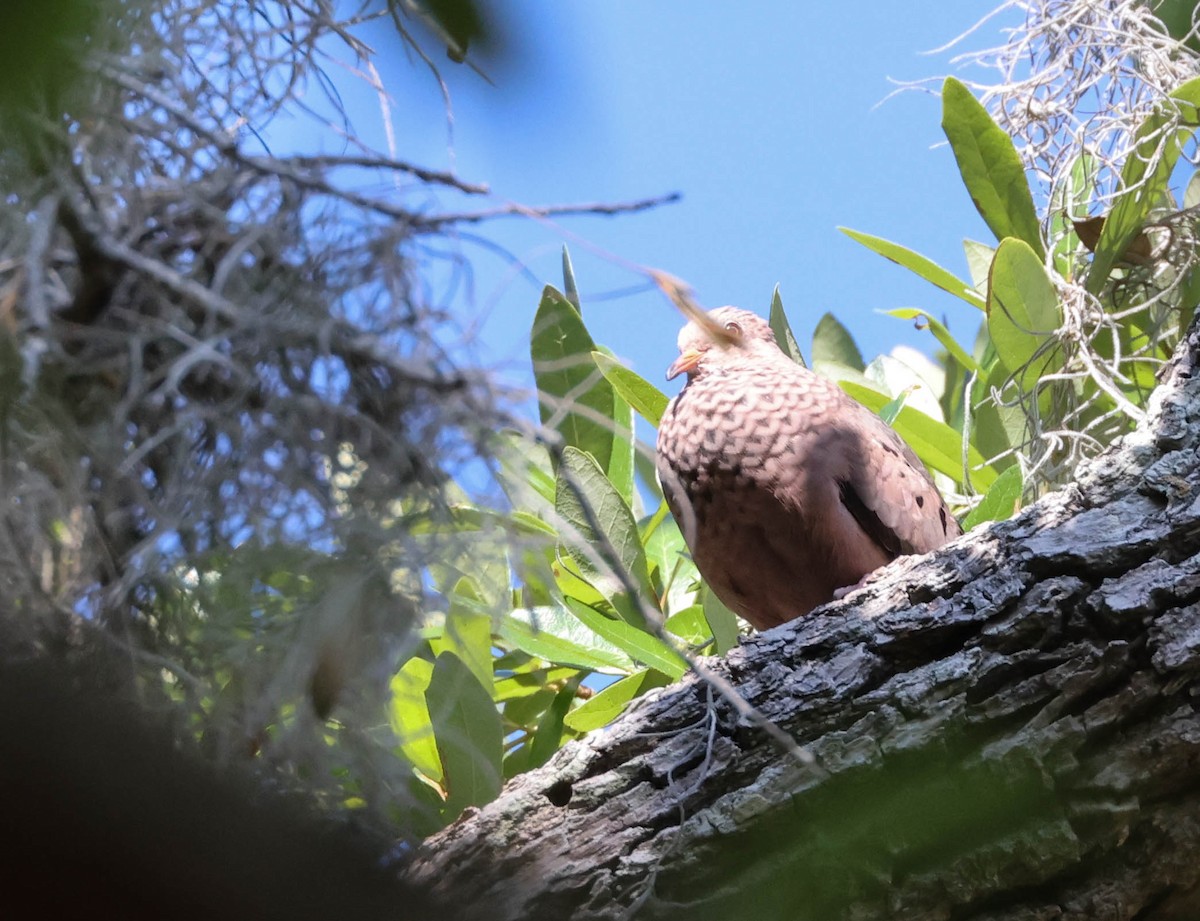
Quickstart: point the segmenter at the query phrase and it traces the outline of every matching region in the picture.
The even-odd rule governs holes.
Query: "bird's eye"
[[[736,338],[741,338],[743,333],[742,329],[738,323],[732,321],[725,324],[725,330]]]

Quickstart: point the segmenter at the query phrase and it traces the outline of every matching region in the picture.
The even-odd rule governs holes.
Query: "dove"
[[[832,382],[801,367],[780,350],[768,323],[752,312],[724,306],[707,315],[724,332],[719,341],[693,320],[678,335],[679,356],[668,369],[668,381],[686,372],[687,382],[662,415],[657,438],[657,467],[664,494],[702,577],[724,604],[760,631],[801,616],[861,583],[867,575],[901,555],[931,552],[962,532],[924,466],[900,436],[877,415],[853,400]]]

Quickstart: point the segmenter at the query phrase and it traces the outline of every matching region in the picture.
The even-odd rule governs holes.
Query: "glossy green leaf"
[[[635,461],[634,410],[630,404],[614,386],[612,426],[613,436],[612,456],[605,472],[609,481],[626,504],[632,507],[635,501]],[[593,360],[597,354],[615,361],[606,350],[598,350],[592,353]],[[612,386],[611,381],[606,381]]]
[[[498,795],[502,784],[502,728],[499,714],[488,693],[477,681],[469,668],[454,654],[446,652],[437,657],[425,696],[443,769],[442,783],[447,795],[442,814],[453,819],[468,805],[485,805]]]
[[[499,636],[503,642],[547,662],[584,668],[610,674],[628,673],[634,669],[634,663],[626,653],[588,628],[569,611],[558,607],[545,606],[534,609],[517,608],[500,618]]]
[[[676,680],[688,669],[688,664],[681,654],[659,638],[625,621],[609,618],[572,598],[567,598],[566,602],[570,610],[589,629],[623,651],[638,663],[655,668]]]
[[[917,320],[917,329],[928,329],[936,339],[963,368],[972,371],[978,371],[978,365],[943,324],[928,312],[918,308],[899,308],[886,311],[888,315],[907,320]]]
[[[608,686],[566,716],[564,722],[570,728],[578,732],[588,732],[605,726],[622,713],[631,701],[641,696],[651,689],[663,686],[671,681],[668,677],[652,669],[647,669],[635,673]]]
[[[927,466],[951,478],[957,483],[962,484],[963,473],[962,454],[962,436],[949,426],[906,405],[900,411],[892,425]],[[971,467],[970,477],[973,487],[980,491],[986,490],[995,480],[998,473],[985,463],[985,459],[972,446],[968,451],[968,463]],[[841,382],[840,386],[856,400],[877,413],[890,401],[890,397],[871,388],[849,382]]]
[[[1122,193],[1106,219],[1088,272],[1087,289],[1097,295],[1103,288],[1114,266],[1142,228],[1151,211],[1166,194],[1171,174],[1186,142],[1200,125],[1200,76],[1187,82],[1170,94],[1138,128],[1135,146],[1122,168]]]
[[[540,417],[544,426],[559,433],[564,444],[589,453],[607,471],[612,460],[614,439],[613,424],[616,397],[612,387],[598,370],[591,356],[596,347],[577,310],[562,294],[547,285],[536,314],[531,333],[531,354],[538,395]]]
[[[780,349],[794,361],[802,367],[807,367],[800,348],[784,311],[778,283],[773,293],[769,314],[769,323]]]
[[[1006,520],[1012,516],[1022,495],[1023,487],[1022,473],[1019,465],[1014,464],[1002,472],[977,506],[968,513],[963,523],[964,530],[968,530],[983,522],[995,520],[1000,521]]]
[[[681,609],[668,618],[664,625],[664,629],[674,637],[678,638],[682,645],[694,648],[710,644],[713,639],[711,630],[704,616],[702,605],[694,604],[688,607]]]
[[[711,628],[717,654],[722,656],[738,644],[739,626],[736,615],[721,602],[707,585],[702,592],[702,605],[705,618]]]
[[[569,446],[563,451],[556,488],[556,511],[562,522],[561,537],[566,552],[584,577],[605,595],[622,616],[632,623],[641,624],[642,618],[638,599],[629,597],[619,573],[627,573],[648,603],[653,602],[646,560],[633,512],[590,455]],[[599,530],[593,529],[593,516]]]
[[[952,76],[944,81],[942,92],[943,109],[942,126],[955,156],[961,176],[976,208],[998,241],[1012,236],[1023,241],[1035,251],[1041,259],[1044,254],[1039,221],[1021,159],[1008,134],[1004,132],[966,86]]]
[[[819,370],[825,365],[840,365],[862,372],[865,368],[865,362],[852,336],[843,324],[830,313],[826,313],[821,317],[813,334],[812,353],[812,362],[814,370]]]
[[[443,774],[441,761],[434,738],[433,728],[425,695],[430,683],[434,668],[433,663],[421,658],[413,657],[408,660],[390,682],[391,699],[388,710],[391,727],[402,753],[419,771],[436,781],[441,781]]]
[[[1027,393],[1035,386],[1040,376],[1060,370],[1063,360],[1062,350],[1053,340],[1061,322],[1057,293],[1038,255],[1022,241],[1008,238],[998,247],[989,279],[987,325],[991,340],[1002,363],[1013,374],[1020,373],[1019,384]]]
[[[697,601],[693,586],[699,577],[696,568],[689,555],[680,529],[673,518],[664,514],[657,527],[647,535],[643,528],[643,540],[648,562],[659,573],[659,584],[665,595],[662,610],[668,615],[692,606]],[[666,512],[665,503],[659,510],[659,515]]]
[[[657,427],[669,401],[668,397],[660,390],[633,371],[620,364],[617,360],[599,351],[592,351],[592,357],[600,371],[616,392],[626,402],[641,416],[652,425]]]
[[[975,288],[931,260],[901,245],[882,238],[839,226],[840,231],[874,252],[907,269],[939,288],[982,310],[985,302]]]

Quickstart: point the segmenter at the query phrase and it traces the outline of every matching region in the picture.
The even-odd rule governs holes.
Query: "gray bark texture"
[[[1156,390],[1148,423],[1082,472],[1075,483],[1027,508],[1012,520],[974,531],[934,555],[900,560],[860,592],[796,622],[755,636],[710,667],[812,754],[814,764],[801,763],[695,676],[651,694],[606,730],[569,745],[544,767],[514,779],[497,801],[462,818],[423,845],[403,868],[403,880],[441,901],[448,915],[485,918],[904,919],[1159,919],[1200,917],[1200,374],[1200,326],[1194,325]]]

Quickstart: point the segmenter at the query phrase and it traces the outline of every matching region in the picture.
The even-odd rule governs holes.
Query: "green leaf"
[[[450,652],[457,656],[471,671],[483,687],[492,695],[493,683],[491,618],[469,605],[469,601],[482,602],[482,598],[470,579],[465,577],[459,579],[450,597],[450,605],[441,636],[429,644],[435,655]]]
[[[622,616],[631,623],[642,624],[642,615],[638,599],[629,597],[619,573],[627,573],[646,601],[653,604],[646,558],[632,510],[614,488],[592,457],[576,448],[568,447],[563,451],[556,489],[556,511],[562,522],[560,536],[567,554],[587,581],[604,594]],[[593,515],[600,531],[594,530],[590,520]]]
[[[628,673],[634,669],[634,663],[626,653],[588,628],[568,610],[557,607],[546,606],[533,609],[517,608],[502,617],[499,626],[499,636],[503,642],[547,662],[584,668],[605,673]]]
[[[566,716],[564,722],[570,728],[578,732],[588,732],[605,726],[622,713],[630,702],[650,690],[667,684],[670,680],[667,676],[652,669],[647,669],[635,673],[608,686]]]
[[[738,644],[739,627],[736,615],[725,606],[709,587],[705,586],[703,590],[703,599],[702,603],[704,615],[712,631],[717,655],[724,655]]]
[[[390,682],[391,700],[389,706],[389,721],[402,753],[419,771],[436,781],[441,781],[443,776],[442,765],[434,738],[433,728],[425,695],[430,683],[434,668],[433,663],[421,658],[415,657],[409,659]]]
[[[964,239],[963,246],[969,272],[974,289],[979,294],[978,305],[983,310],[986,306],[986,299],[987,281],[995,251],[995,247],[981,242],[968,239]]]
[[[1023,241],[1037,253],[1040,261],[1044,254],[1039,221],[1021,159],[1010,137],[995,123],[986,109],[960,81],[950,76],[944,82],[942,91],[943,109],[942,126],[954,153],[962,179],[979,213],[999,241],[1012,236]]]
[[[837,228],[852,239],[891,261],[910,270],[920,277],[980,310],[984,309],[984,300],[972,286],[928,258],[894,242],[844,227]]]
[[[1151,211],[1166,194],[1171,174],[1186,142],[1200,125],[1200,76],[1185,83],[1164,99],[1138,128],[1135,145],[1122,168],[1122,192],[1105,221],[1087,277],[1087,290],[1097,295],[1103,288],[1113,268],[1141,229]]]
[[[702,606],[697,603],[676,612],[666,620],[664,627],[673,637],[677,637],[684,645],[691,647],[698,647],[705,646],[711,643],[713,639],[711,630],[704,616]]]
[[[528,768],[532,769],[545,763],[561,747],[565,719],[575,698],[579,682],[571,681],[557,693],[542,718],[529,744]]]
[[[677,680],[687,671],[688,664],[681,654],[659,638],[627,622],[609,618],[573,598],[566,598],[568,609],[589,629],[619,648],[637,662],[655,668]]]
[[[562,251],[562,269],[564,284],[564,296],[581,315],[581,303],[578,291],[572,263],[567,246],[564,244]]]
[[[926,311],[918,308],[898,308],[886,311],[888,315],[906,320],[917,320],[916,327],[920,329],[929,329],[936,339],[961,366],[970,371],[978,371],[978,365],[942,323]]]
[[[1039,257],[1034,250],[1020,240],[1010,238],[1003,240],[996,252],[989,280],[987,321],[988,331],[999,358],[1009,372],[1020,375],[1019,384],[1024,391],[1031,391],[1042,375],[1059,370],[1063,362],[1063,352],[1054,339],[1061,322],[1057,293]]]
[[[592,357],[604,378],[612,385],[618,395],[649,423],[657,427],[669,401],[668,397],[657,388],[633,371],[623,366],[615,359],[600,351],[592,351]]]
[[[669,615],[694,605],[696,601],[696,594],[692,586],[700,577],[688,553],[681,531],[674,519],[664,515],[658,525],[647,534],[647,528],[643,526],[643,540],[648,563],[658,571],[661,590],[665,593],[663,612]],[[665,502],[659,509],[659,515],[666,512]]]
[[[502,728],[499,714],[488,692],[481,686],[467,666],[456,655],[446,652],[437,657],[425,696],[444,773],[442,783],[447,795],[442,814],[452,820],[468,805],[485,805],[498,795],[502,784]]]
[[[794,361],[802,367],[807,367],[800,348],[784,311],[778,283],[773,293],[769,314],[769,323],[780,349]]]
[[[812,353],[813,369],[819,369],[824,365],[841,365],[860,372],[864,371],[865,365],[861,353],[848,330],[830,313],[826,313],[821,318],[813,334]]]
[[[951,478],[957,483],[962,484],[963,475],[962,452],[962,435],[947,425],[909,406],[904,406],[891,425],[927,466]],[[839,385],[853,398],[877,414],[892,398],[868,387],[843,380]],[[974,489],[985,491],[995,480],[997,475],[975,448],[969,447],[967,460],[971,468],[970,477]]]
[[[570,667],[551,667],[522,672],[503,678],[497,678],[494,683],[493,700],[498,703],[532,696],[553,683],[567,680],[585,673]]]
[[[1023,491],[1023,481],[1020,465],[1014,464],[1002,472],[977,506],[965,518],[963,524],[964,530],[969,530],[982,522],[995,520],[1000,521],[1006,520],[1012,516]]]
[[[575,447],[592,455],[603,470],[607,470],[612,460],[614,437],[615,394],[612,387],[598,370],[590,354],[597,349],[577,310],[562,294],[546,286],[532,327],[531,354],[538,393],[540,418],[544,426],[559,433],[565,445]]]
[[[634,482],[635,478],[634,410],[614,387],[613,412],[613,445],[611,461],[605,471],[609,481],[626,504],[632,507],[635,500]],[[599,350],[592,353],[593,358],[598,354],[611,359],[612,355],[607,355],[605,351]]]

